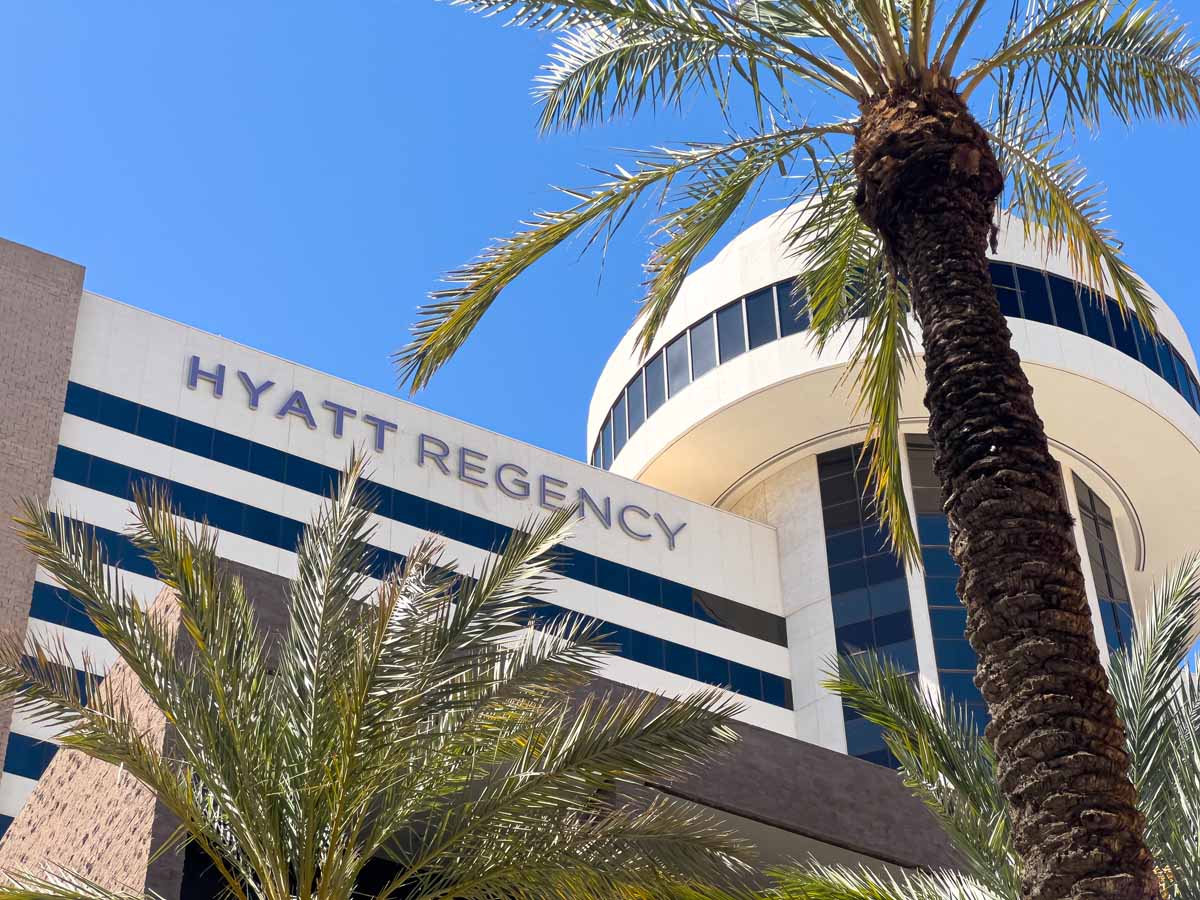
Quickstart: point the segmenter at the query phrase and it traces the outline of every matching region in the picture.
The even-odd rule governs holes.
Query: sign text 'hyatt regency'
[[[520,465],[510,462],[495,463],[486,453],[464,446],[454,447],[435,435],[421,433],[415,436],[415,461],[418,466],[435,469],[443,475],[483,489],[496,489],[511,499],[537,503],[542,509],[555,510],[574,504],[581,520],[593,519],[606,529],[616,528],[633,540],[648,541],[660,536],[670,550],[675,550],[678,537],[686,526],[686,521],[672,525],[661,515],[635,503],[615,504],[610,496],[594,496],[583,486],[572,488],[568,481],[545,473],[534,475]],[[289,393],[273,392],[276,383],[270,379],[258,380],[240,368],[235,374],[249,408],[254,411],[264,405],[273,410],[276,419],[299,418],[310,430],[318,429],[317,417],[304,391],[297,389]],[[398,433],[400,424],[324,398],[318,407],[327,417],[334,437],[344,437],[348,421],[357,420],[370,429],[363,436],[369,438],[376,452],[383,453],[389,448],[389,435]],[[223,363],[204,369],[199,356],[191,355],[187,365],[187,387],[195,391],[202,381],[211,385],[213,396],[219,399],[225,394],[227,370]]]

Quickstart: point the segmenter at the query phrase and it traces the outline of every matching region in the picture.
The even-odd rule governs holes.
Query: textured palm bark
[[[898,274],[906,279],[923,335],[931,436],[951,530],[952,552],[963,571],[957,588],[968,609],[968,636],[979,660],[976,680],[993,717],[986,734],[997,752],[1000,784],[1011,805],[1014,841],[1023,863],[1023,895],[1031,900],[1102,897],[1141,900],[1157,894],[1124,748],[1124,735],[1095,644],[1080,562],[1056,464],[989,277],[986,254],[1002,177],[985,135],[953,91],[917,92],[899,91],[866,104],[855,151],[860,214],[881,235]]]

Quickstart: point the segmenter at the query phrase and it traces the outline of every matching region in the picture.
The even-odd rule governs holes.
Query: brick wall
[[[55,450],[59,433],[84,274],[83,267],[0,238],[0,574],[0,628],[6,634],[24,635],[36,565],[14,536],[11,521],[21,497],[45,498],[49,491]],[[11,716],[10,704],[0,704],[0,763],[6,747]]]

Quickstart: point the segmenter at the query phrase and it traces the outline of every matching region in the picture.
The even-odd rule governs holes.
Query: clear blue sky
[[[382,390],[396,389],[388,353],[404,341],[414,310],[444,270],[463,262],[534,207],[558,203],[546,185],[586,185],[595,180],[585,166],[606,166],[619,157],[611,148],[722,136],[722,122],[701,102],[683,112],[570,136],[536,137],[529,87],[549,40],[427,0],[201,4],[8,0],[0,33],[0,119],[0,235],[85,264],[88,288]],[[560,251],[509,292],[464,353],[417,399],[420,403],[562,453],[582,456],[587,405],[596,375],[634,313],[648,231],[633,228],[610,254],[601,280],[598,257]],[[1195,162],[1200,132],[1149,126],[1134,135],[1115,129],[1081,148],[1095,175],[1109,183],[1111,210],[1137,268],[1200,336],[1194,209],[1200,208]],[[743,224],[780,205],[768,195]],[[1200,20],[1200,3],[1183,1],[1177,8]]]

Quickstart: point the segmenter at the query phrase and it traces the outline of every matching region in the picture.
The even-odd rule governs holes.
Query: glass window
[[[749,343],[750,350],[756,348],[777,339],[778,335],[776,323],[776,307],[773,288],[769,287],[749,295],[745,301]]]
[[[1162,375],[1153,339],[1140,320],[1134,319],[1133,326],[1136,343],[1137,341],[1141,361],[1156,373]]]
[[[810,323],[809,316],[802,289],[796,280],[787,280],[776,285],[779,319],[781,336],[785,337],[806,330]]]
[[[645,378],[646,408],[647,417],[654,413],[665,401],[666,397],[665,375],[663,357],[659,352],[644,368]]]
[[[1081,335],[1085,333],[1082,315],[1074,282],[1051,273],[1048,277],[1054,312],[1058,325]]]
[[[156,442],[171,446],[174,440],[175,424],[175,417],[166,413],[147,407],[142,406],[139,411],[136,434]]]
[[[612,461],[612,426],[611,415],[607,417],[601,430],[600,440],[601,448],[601,464],[604,469],[610,468]]]
[[[668,388],[668,395],[673,397],[690,383],[690,376],[687,339],[687,335],[681,335],[668,344],[666,351],[666,361]]]
[[[1022,318],[1013,267],[1009,263],[990,262],[989,269],[993,284],[1001,310],[1005,316],[1016,318]]]
[[[1196,407],[1197,401],[1191,392],[1191,385],[1188,368],[1186,364],[1176,351],[1172,351],[1172,354],[1179,391],[1188,401],[1191,406]]]
[[[613,433],[613,451],[614,459],[623,448],[627,440],[626,404],[624,394],[623,394],[612,409]]]
[[[600,450],[600,444],[598,439],[591,454],[591,465],[595,467],[600,467],[601,463]]]
[[[1023,308],[1026,319],[1047,324],[1053,324],[1052,311],[1045,276],[1043,272],[1018,266],[1017,270]]]
[[[1173,348],[1160,334],[1156,339],[1161,375],[1178,391],[1179,387],[1175,370]]]
[[[1085,321],[1088,336],[1110,346],[1113,344],[1107,316],[1104,311],[1104,298],[1092,291],[1084,289],[1080,291],[1080,299]]]
[[[644,374],[640,371],[626,389],[628,418],[628,430],[631,437],[645,420]]]
[[[724,363],[744,352],[746,348],[743,318],[741,301],[737,301],[719,310],[716,315],[720,363]]]
[[[1117,349],[1134,359],[1138,359],[1138,349],[1132,326],[1132,321],[1122,310],[1118,303],[1112,299],[1107,299],[1106,304],[1111,327]]]
[[[690,329],[692,371],[693,379],[698,378],[716,366],[716,342],[713,319],[710,315],[699,322]]]

